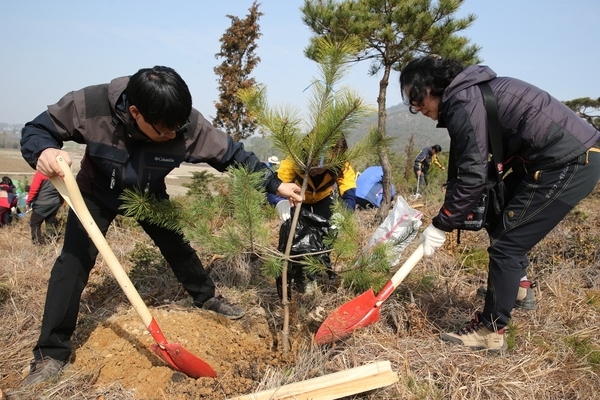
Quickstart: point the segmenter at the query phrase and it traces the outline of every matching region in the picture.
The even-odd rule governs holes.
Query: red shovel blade
[[[354,330],[358,328],[367,326],[378,321],[380,317],[379,313],[379,309],[384,301],[390,296],[398,285],[403,280],[416,264],[423,256],[423,245],[420,245],[398,270],[382,289],[376,297],[372,289],[370,289],[366,292],[336,309],[330,316],[325,319],[315,336],[315,341],[319,344],[324,344],[345,338]]]
[[[367,326],[378,321],[380,317],[378,304],[378,301],[372,289],[370,289],[361,295],[342,305],[332,312],[324,321],[315,335],[315,340],[317,344],[325,344],[344,339],[351,334],[351,332],[358,328]]]
[[[151,345],[151,347],[155,353],[173,368],[195,379],[202,377],[207,377],[216,378],[216,374],[211,366],[184,348],[178,343],[164,343],[160,345],[156,344]]]
[[[216,378],[216,374],[212,367],[201,359],[185,349],[178,343],[168,343],[155,319],[153,317],[150,324],[146,327],[157,343],[150,346],[155,353],[173,368],[195,379],[202,377],[209,377]]]

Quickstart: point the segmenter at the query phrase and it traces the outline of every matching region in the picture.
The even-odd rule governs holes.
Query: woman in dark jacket
[[[506,195],[501,217],[487,228],[490,239],[488,284],[483,311],[476,313],[475,318],[458,332],[441,334],[441,339],[473,348],[500,352],[506,349],[505,333],[528,263],[527,252],[542,239],[585,197],[594,189],[600,177],[600,154],[594,146],[600,138],[600,133],[578,116],[561,102],[535,86],[513,78],[499,77],[488,67],[475,65],[465,66],[456,61],[437,57],[423,57],[410,62],[401,72],[400,83],[402,95],[413,114],[418,112],[438,122],[438,127],[448,128],[455,169],[448,172],[451,179],[448,183],[444,202],[438,214],[420,237],[426,257],[445,242],[445,233],[457,229],[485,190],[488,179],[488,156],[491,152],[488,143],[488,119],[479,84],[485,82],[489,84],[497,100],[503,155],[500,161],[506,188]]]

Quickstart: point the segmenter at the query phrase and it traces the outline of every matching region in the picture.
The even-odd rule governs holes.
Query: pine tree
[[[254,2],[245,19],[240,19],[236,16],[226,15],[231,21],[231,25],[220,39],[222,49],[215,56],[218,60],[220,57],[224,61],[218,66],[214,68],[215,73],[220,76],[219,81],[220,100],[215,104],[217,112],[216,116],[213,120],[213,125],[222,129],[233,137],[234,142],[253,135],[256,127],[255,121],[249,116],[243,103],[237,97],[238,90],[248,88],[256,84],[255,79],[249,76],[261,59],[254,54],[257,48],[256,40],[261,36],[258,20],[264,14],[258,11],[259,3]]]
[[[600,98],[594,99],[587,97],[583,98],[579,98],[564,102],[564,104],[597,129],[600,129]]]
[[[349,61],[356,62],[367,60],[371,62],[370,76],[382,72],[379,83],[378,106],[378,133],[381,139],[378,149],[380,161],[384,172],[383,180],[384,194],[382,203],[376,214],[381,222],[388,213],[391,205],[391,188],[392,182],[391,167],[385,142],[386,130],[386,94],[392,70],[400,70],[402,66],[416,56],[430,54],[437,54],[447,57],[451,56],[469,62],[478,62],[477,54],[480,48],[469,44],[469,40],[455,34],[469,27],[476,17],[471,14],[463,18],[455,18],[454,15],[464,0],[439,0],[435,3],[429,0],[306,0],[301,8],[304,23],[315,33],[306,51],[308,58],[315,59],[315,45],[321,37],[326,37],[335,42],[350,40],[358,40],[360,45]]]
[[[362,98],[348,87],[335,87],[347,72],[349,55],[356,51],[356,44],[350,41],[337,44],[323,38],[317,44],[315,50],[315,59],[319,64],[321,75],[310,84],[311,92],[308,108],[308,121],[302,121],[298,111],[287,108],[270,107],[266,100],[266,87],[257,87],[239,92],[240,96],[255,115],[260,126],[269,134],[274,145],[280,152],[293,159],[296,170],[303,171],[303,176],[309,176],[314,168],[335,169],[342,169],[346,162],[354,161],[365,152],[366,145],[358,144],[342,154],[334,150],[340,139],[344,139],[349,130],[371,111]],[[282,282],[287,282],[287,270],[291,246],[301,207],[298,205],[293,216],[281,273]],[[287,294],[287,285],[282,284],[282,299],[284,308],[283,339],[283,352],[289,351],[289,304]],[[301,195],[305,194],[308,180],[304,179]],[[322,159],[323,153],[329,155]],[[322,160],[323,164],[317,165]]]

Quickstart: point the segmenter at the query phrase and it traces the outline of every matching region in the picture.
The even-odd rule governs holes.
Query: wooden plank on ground
[[[307,380],[286,385],[251,394],[243,395],[228,400],[283,400],[287,399],[300,400],[331,400],[383,387],[399,381],[398,375],[392,371],[390,361],[377,362]]]

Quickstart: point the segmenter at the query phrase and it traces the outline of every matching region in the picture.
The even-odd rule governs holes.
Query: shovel
[[[416,190],[414,195],[409,196],[410,200],[413,201],[417,200],[420,196],[419,189],[420,180],[420,176],[417,176],[417,185]]]
[[[335,310],[325,319],[315,335],[315,342],[318,344],[326,344],[346,338],[356,329],[367,326],[379,321],[380,317],[379,310],[383,302],[387,299],[410,272],[416,264],[423,256],[423,245],[419,245],[410,257],[399,269],[376,296],[372,288],[357,297],[342,305]]]
[[[109,267],[115,278],[157,344],[150,345],[153,351],[173,368],[193,378],[208,377],[216,378],[216,374],[211,366],[185,349],[178,343],[168,343],[156,321],[151,315],[148,309],[126,273],[123,269],[94,220],[85,204],[69,165],[62,157],[58,156],[57,161],[64,173],[64,180],[57,176],[50,179],[61,195],[69,205],[76,215]]]

